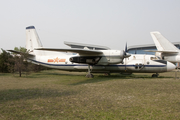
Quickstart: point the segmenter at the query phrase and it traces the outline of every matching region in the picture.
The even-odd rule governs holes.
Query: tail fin
[[[35,27],[33,26],[28,26],[30,27],[26,27],[26,49],[30,51],[30,53],[34,53],[34,48],[36,48],[43,47],[41,42],[36,31]]]
[[[158,51],[173,50],[177,50],[175,51],[180,50],[170,42],[163,36],[162,36],[160,32],[156,31],[157,32],[150,32],[151,35],[155,44]]]

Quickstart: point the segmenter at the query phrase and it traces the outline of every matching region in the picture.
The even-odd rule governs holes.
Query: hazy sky
[[[25,42],[26,38],[25,33],[25,28],[32,25],[35,26],[42,43],[44,47],[69,48],[64,45],[64,41],[83,43],[99,45],[103,46],[107,46],[113,49],[123,49],[127,41],[128,46],[137,45],[149,44],[153,44],[153,41],[150,35],[150,31],[158,31],[162,33],[166,38],[172,42],[180,42],[180,0],[6,0],[0,3],[0,48],[7,49],[13,49],[20,46],[25,47]]]

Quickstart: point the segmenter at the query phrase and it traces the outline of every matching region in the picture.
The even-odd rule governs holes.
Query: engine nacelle
[[[116,50],[109,50],[108,52],[104,52],[104,56],[99,60],[98,65],[102,65],[117,64],[122,63],[124,58],[125,58],[124,55],[124,51]]]
[[[103,65],[116,64],[123,63],[123,59],[130,56],[129,54],[125,54],[125,52],[120,50],[106,50],[102,51],[103,53],[96,56],[78,56],[72,57],[68,60],[71,62],[77,63],[81,63],[95,65],[95,64],[99,65]]]

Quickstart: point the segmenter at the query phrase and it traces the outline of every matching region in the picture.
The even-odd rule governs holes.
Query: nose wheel
[[[152,75],[153,78],[156,78],[160,75],[157,73]]]
[[[91,73],[90,65],[88,63],[88,74],[85,76],[88,78],[94,78],[94,75],[92,74]]]

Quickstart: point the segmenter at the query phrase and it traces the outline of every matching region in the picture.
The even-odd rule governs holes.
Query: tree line
[[[33,64],[29,62],[28,61],[28,55],[29,55],[27,50],[25,49],[27,48],[21,47],[15,47],[14,50],[19,52],[17,53],[19,54],[15,53],[11,53],[6,51],[2,49],[1,48],[2,52],[0,55],[0,72],[3,73],[18,73],[20,77],[21,77],[23,73],[27,75],[31,73],[29,72],[38,72],[42,70],[48,69],[48,68],[38,65]]]

